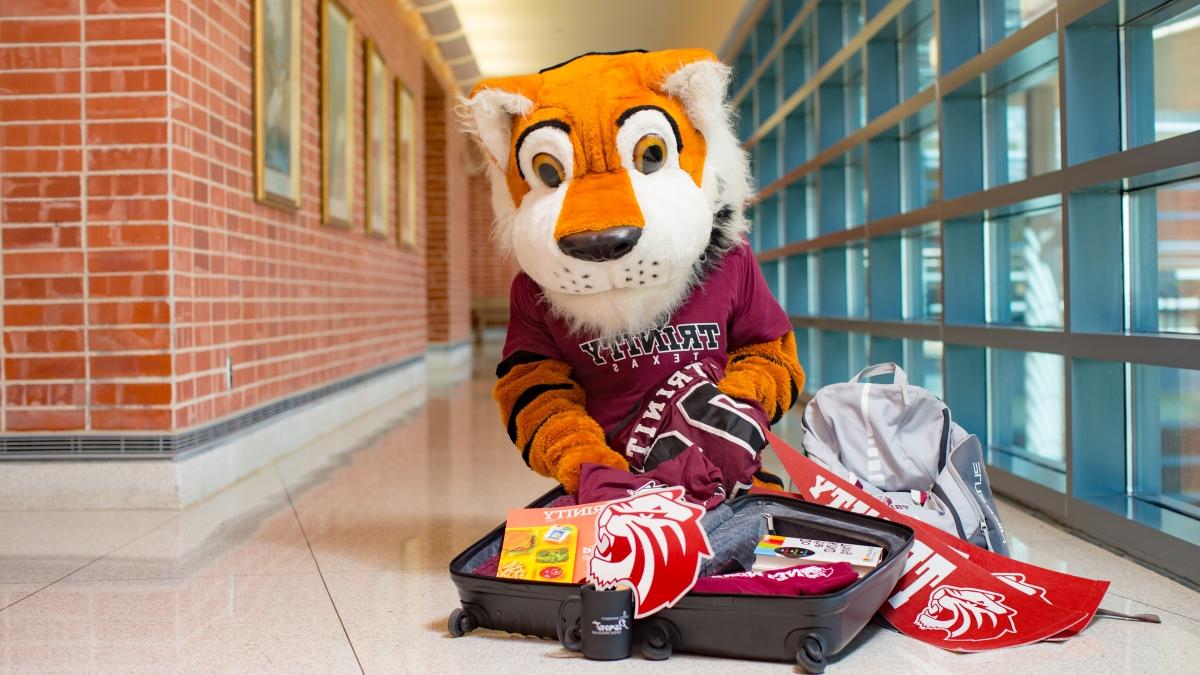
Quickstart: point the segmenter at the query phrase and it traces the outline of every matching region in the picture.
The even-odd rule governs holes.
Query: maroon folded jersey
[[[840,562],[831,564],[806,564],[770,571],[737,573],[698,579],[692,592],[722,594],[799,595],[816,595],[833,592],[846,587],[858,579],[858,575],[849,563]]]
[[[610,446],[625,455],[633,472],[650,471],[694,446],[720,471],[725,494],[731,494],[738,488],[749,488],[753,476],[761,467],[760,451],[766,445],[765,430],[769,428],[769,419],[757,403],[733,399],[719,390],[716,385],[724,371],[714,360],[706,358],[681,368],[647,393],[632,414],[610,439]]]
[[[601,464],[583,464],[581,470],[578,497],[580,503],[591,503],[627,497],[645,489],[680,486],[685,490],[685,498],[710,510],[723,501],[726,495],[720,470],[714,465],[695,447],[690,447],[677,456],[644,473],[636,474]]]

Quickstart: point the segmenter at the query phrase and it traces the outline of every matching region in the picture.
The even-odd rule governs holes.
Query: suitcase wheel
[[[673,648],[671,632],[666,622],[659,620],[653,620],[643,628],[642,633],[641,652],[647,660],[657,661],[669,659],[673,652]]]
[[[460,607],[455,609],[450,615],[448,621],[448,632],[455,637],[461,637],[478,627],[478,623],[472,613]]]
[[[807,636],[801,643],[796,654],[797,665],[805,672],[811,674],[818,674],[824,672],[826,664],[824,653],[824,644],[818,636]]]

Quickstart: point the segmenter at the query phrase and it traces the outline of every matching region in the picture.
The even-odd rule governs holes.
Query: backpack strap
[[[861,380],[888,373],[892,373],[894,383],[900,387],[903,401],[905,405],[910,405],[910,398],[908,388],[908,379],[906,374],[902,368],[893,362],[889,362],[872,365],[865,368],[848,381],[851,383],[857,383]]]

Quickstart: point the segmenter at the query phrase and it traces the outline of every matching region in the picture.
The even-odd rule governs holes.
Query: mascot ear
[[[717,59],[715,55],[704,49],[674,49],[645,54],[646,64],[646,78],[653,88],[681,102],[693,123],[699,127],[725,123],[728,116],[724,111],[725,98],[732,70]]]
[[[733,114],[726,97],[732,70],[705,49],[677,49],[646,54],[646,81],[657,90],[681,103],[691,122],[704,137],[708,148],[709,160],[705,163],[702,187],[709,196],[714,212],[726,206],[733,210],[733,218],[724,228],[732,241],[748,227],[741,210],[752,194],[747,153],[741,148],[733,129]]]
[[[464,102],[467,114],[462,115],[465,129],[477,137],[493,164],[503,172],[507,166],[512,138],[513,123],[516,116],[528,114],[532,109],[534,102],[523,92],[526,78],[498,78],[481,82],[474,87],[470,96]]]

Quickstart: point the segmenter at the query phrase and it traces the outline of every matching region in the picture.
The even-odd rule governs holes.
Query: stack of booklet
[[[769,534],[761,538],[755,550],[755,561],[751,570],[758,572],[768,571],[790,567],[806,563],[826,563],[847,562],[861,575],[865,575],[881,563],[883,556],[883,549],[879,547],[809,539],[785,537]]]

